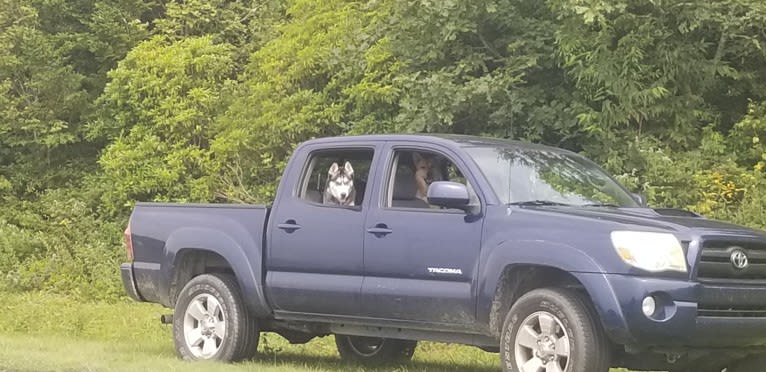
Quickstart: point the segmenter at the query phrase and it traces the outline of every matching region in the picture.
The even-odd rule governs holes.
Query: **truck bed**
[[[225,260],[235,271],[244,273],[243,287],[257,286],[254,290],[259,293],[262,276],[262,251],[265,227],[270,207],[264,205],[150,203],[137,203],[131,217],[129,226],[134,258],[130,268],[123,267],[123,275],[132,275],[135,288],[125,288],[139,300],[159,303],[171,307],[175,293],[181,289],[173,287],[179,278],[172,276],[176,272],[192,272],[200,262],[184,262],[184,255],[192,251],[216,248],[216,252],[206,256],[207,265],[215,265],[215,260]],[[175,270],[178,265],[187,265],[186,270]]]

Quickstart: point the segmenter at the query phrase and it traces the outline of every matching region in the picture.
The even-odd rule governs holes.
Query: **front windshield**
[[[635,200],[617,183],[595,164],[580,156],[550,150],[503,147],[478,146],[465,148],[488,180],[495,193],[503,203],[512,204],[563,205],[637,207]]]

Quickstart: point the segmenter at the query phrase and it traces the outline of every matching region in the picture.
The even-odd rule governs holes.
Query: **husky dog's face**
[[[329,177],[328,188],[332,196],[341,204],[348,204],[350,198],[352,194],[353,186],[353,177],[354,171],[349,161],[346,161],[342,169],[337,163],[333,163],[330,168],[328,173]]]

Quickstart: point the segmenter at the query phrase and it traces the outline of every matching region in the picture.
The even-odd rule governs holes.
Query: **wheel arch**
[[[589,272],[594,273],[604,273],[603,268],[595,261],[591,255],[578,248],[561,243],[542,240],[516,240],[514,241],[505,241],[495,246],[481,259],[484,263],[480,278],[478,309],[477,315],[480,324],[485,324],[490,335],[497,336],[498,324],[498,311],[504,308],[498,301],[509,298],[506,295],[517,290],[513,285],[515,275],[534,269],[538,271],[542,270],[555,273],[552,278],[560,279],[565,278],[571,283],[577,283],[583,288],[581,281],[577,279],[577,273]],[[543,278],[539,279],[544,283],[549,279]]]
[[[489,328],[492,336],[499,338],[501,333],[505,315],[518,298],[535,289],[552,287],[573,289],[581,293],[593,308],[593,301],[584,285],[572,273],[557,267],[528,263],[526,264],[513,264],[505,266],[497,283],[491,306],[489,318]]]
[[[162,269],[167,288],[160,292],[167,294],[162,303],[173,308],[179,292],[187,282],[196,276],[207,273],[227,273],[233,275],[239,287],[248,310],[257,317],[265,317],[270,315],[270,309],[266,303],[261,282],[261,247],[253,241],[239,236],[214,229],[194,227],[180,229],[171,234],[165,245],[166,263]]]

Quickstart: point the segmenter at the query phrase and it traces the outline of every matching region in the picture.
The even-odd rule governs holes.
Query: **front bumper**
[[[129,297],[136,301],[144,301],[139,294],[137,289],[133,271],[133,263],[122,263],[120,267],[121,271],[121,276],[124,288]]]
[[[711,348],[766,346],[766,286],[706,284],[683,280],[652,278],[614,274],[589,274],[577,274],[591,296],[609,337],[617,343],[638,345],[643,347],[664,346]],[[651,317],[645,316],[641,309],[642,300],[649,295],[656,297],[658,311]],[[738,309],[747,309],[747,311],[735,311]],[[757,309],[763,309],[762,315]]]

